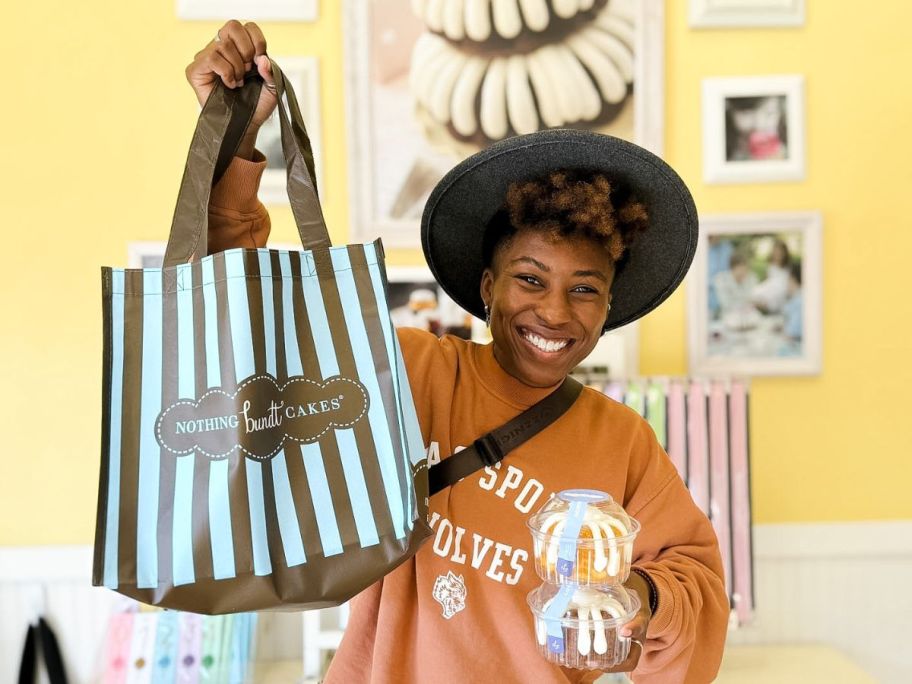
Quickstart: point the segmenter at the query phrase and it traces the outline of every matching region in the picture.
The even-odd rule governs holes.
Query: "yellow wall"
[[[754,380],[752,400],[755,518],[759,522],[912,518],[912,470],[903,403],[908,404],[912,325],[907,263],[912,252],[910,146],[906,126],[912,115],[908,74],[898,66],[912,64],[911,5],[895,0],[862,11],[841,2],[809,2],[807,27],[758,31],[694,31],[686,28],[686,0],[668,1],[666,80],[666,156],[692,186],[702,212],[819,209],[825,214],[824,373],[816,378]],[[99,265],[124,265],[127,241],[164,239],[197,108],[183,77],[183,68],[219,25],[177,21],[173,2],[86,2],[17,2],[5,13],[7,56],[3,108],[3,234],[9,240],[0,279],[3,468],[0,477],[0,544],[86,543],[92,539],[98,470],[101,343]],[[703,76],[803,72],[807,78],[809,172],[806,183],[707,187],[701,182],[700,81]],[[341,20],[337,1],[322,0],[323,16],[317,24],[265,24],[271,54],[317,54],[322,60],[324,142],[329,222],[336,242],[345,239],[347,216]],[[642,324],[643,373],[686,373],[684,292],[680,292]],[[274,212],[275,239],[294,239],[288,211]],[[392,254],[396,264],[416,259],[417,252]]]

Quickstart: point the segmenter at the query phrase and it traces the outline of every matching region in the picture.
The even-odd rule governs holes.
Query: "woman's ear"
[[[608,303],[605,322],[602,328],[601,336],[603,336],[607,333],[608,319],[610,317],[611,303],[612,299],[612,295],[613,294],[609,293],[608,298]]]
[[[494,276],[492,268],[488,267],[483,272],[480,285],[480,291],[481,297],[486,307],[490,307],[493,297]]]

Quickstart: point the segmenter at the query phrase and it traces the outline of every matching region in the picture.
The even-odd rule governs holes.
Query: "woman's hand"
[[[221,27],[214,38],[199,52],[185,70],[186,77],[194,91],[201,106],[203,106],[219,80],[228,88],[240,87],[244,81],[244,74],[252,69],[254,65],[267,84],[272,84],[271,67],[266,53],[267,45],[262,32],[256,24],[251,22],[244,24],[232,19]],[[258,129],[270,117],[277,103],[276,94],[267,87],[263,87],[253,118],[237,153],[241,157],[251,159]]]
[[[636,591],[642,605],[634,619],[622,626],[619,631],[620,637],[629,637],[631,641],[630,650],[628,656],[623,662],[607,671],[612,672],[630,672],[635,669],[642,654],[646,638],[647,627],[652,615],[650,609],[650,586],[642,577],[635,572],[631,572],[629,578],[624,584],[625,588]]]

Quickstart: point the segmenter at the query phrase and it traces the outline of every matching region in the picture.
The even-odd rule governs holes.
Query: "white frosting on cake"
[[[535,32],[546,31],[553,18],[567,20],[592,9],[596,0],[412,0],[412,10],[432,32],[442,34],[452,41],[460,41],[466,38],[476,42],[486,41],[493,36],[508,39],[515,38],[525,29]],[[614,13],[633,22],[634,0],[609,0],[609,4],[617,6]]]
[[[593,20],[560,42],[541,46],[528,54],[490,57],[464,52],[436,33],[425,33],[420,37],[413,52],[410,79],[412,93],[438,123],[452,126],[462,136],[471,137],[480,132],[492,140],[503,139],[511,128],[518,134],[531,133],[541,129],[594,121],[601,113],[605,103],[616,104],[624,99],[634,74],[633,0],[612,0]],[[488,2],[494,2],[493,22],[498,32],[515,30],[520,6],[526,15],[534,17],[534,11],[524,9],[544,0],[414,0],[417,9],[444,28],[451,22],[450,8],[460,8],[463,17],[487,15]],[[481,36],[482,20],[463,26],[468,37]],[[577,8],[584,6],[587,0],[567,0]],[[459,30],[452,28],[453,35],[459,35]]]

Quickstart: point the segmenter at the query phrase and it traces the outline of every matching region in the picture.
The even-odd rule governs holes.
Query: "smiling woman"
[[[553,130],[504,140],[465,160],[447,174],[430,196],[422,218],[422,243],[428,264],[443,290],[470,314],[489,320],[493,341],[489,346],[411,328],[396,331],[427,456],[412,466],[417,470],[443,461],[543,400],[592,349],[601,333],[642,317],[666,299],[682,281],[695,254],[697,217],[689,191],[672,168],[646,150],[617,138],[571,130]],[[617,630],[630,646],[628,655],[610,671],[635,671],[638,683],[709,682],[715,677],[721,657],[729,611],[717,541],[708,519],[699,511],[648,424],[632,410],[591,389],[583,389],[566,412],[499,462],[429,496],[427,521],[435,537],[405,562],[352,600],[350,620],[325,682],[504,681],[554,683],[593,681],[600,673],[565,669],[541,656],[526,599],[538,585],[526,521],[536,500],[566,489],[596,489],[611,495],[641,526],[625,586],[642,598],[638,611]],[[218,185],[234,191],[212,194],[229,207],[210,205],[211,244],[234,247],[242,230],[218,217],[252,195],[264,162],[235,159]],[[268,218],[260,207],[244,219],[259,247],[268,229]],[[199,56],[187,73],[208,84],[213,66]]]
[[[481,282],[481,294],[492,333],[494,357],[511,375],[534,387],[551,387],[558,384],[590,354],[606,326],[611,300],[610,291],[616,268],[638,233],[645,230],[648,220],[646,208],[618,183],[613,183],[602,174],[572,170],[553,172],[544,178],[514,182],[507,191],[505,206],[497,212],[486,228],[483,248],[485,268]]]

